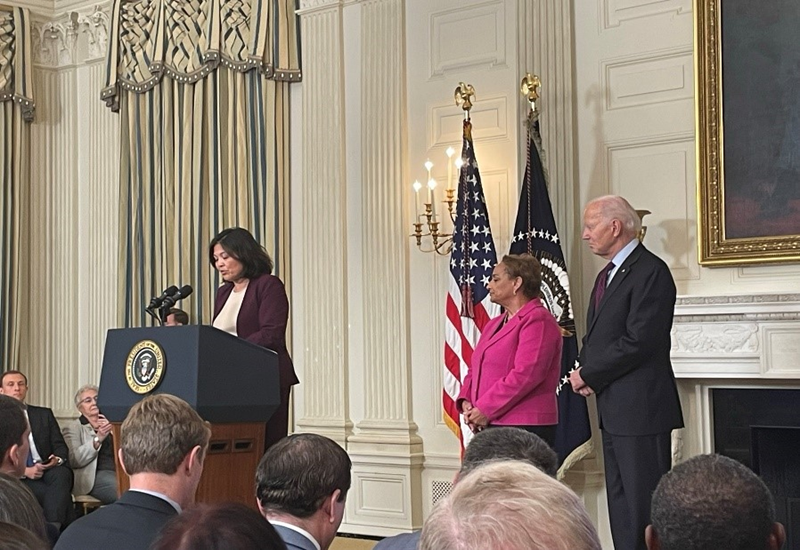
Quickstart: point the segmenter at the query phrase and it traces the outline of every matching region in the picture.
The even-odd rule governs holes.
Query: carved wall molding
[[[49,19],[40,15],[32,19],[32,45],[34,66],[53,68],[73,66],[95,61],[105,57],[108,43],[111,8],[110,3],[104,3],[72,11],[66,12]]]
[[[796,302],[800,307],[800,294],[749,294],[747,295],[723,296],[689,296],[679,297],[676,302],[676,306],[695,305],[725,305],[748,304],[789,303]]]
[[[753,353],[759,351],[758,324],[754,323],[707,323],[703,324],[695,324],[675,325],[672,330],[672,353],[712,354]]]

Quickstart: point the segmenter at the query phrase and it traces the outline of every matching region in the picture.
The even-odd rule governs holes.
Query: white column
[[[115,299],[118,239],[118,117],[107,109],[98,96],[106,71],[103,59],[107,45],[110,4],[105,3],[51,16],[34,16],[32,23],[32,40],[34,64],[34,88],[37,106],[32,132],[31,233],[27,235],[30,276],[27,286],[30,327],[26,330],[19,368],[29,375],[31,388],[29,402],[51,407],[58,417],[77,416],[72,396],[80,385],[99,381],[106,330],[115,326],[117,304]]]
[[[541,114],[540,123],[545,160],[545,166],[549,173],[549,189],[555,218],[559,231],[572,234],[578,226],[580,218],[576,213],[581,207],[576,201],[576,170],[573,104],[575,93],[573,78],[573,33],[571,15],[571,3],[563,0],[543,0],[535,2],[518,2],[519,24],[518,32],[520,81],[527,71],[539,75],[542,81],[541,97],[537,104]],[[572,238],[561,240],[572,281],[579,282],[580,251],[576,245],[580,241]],[[520,135],[520,174],[524,174],[526,135],[523,131]],[[529,107],[528,102],[519,94],[522,120]],[[573,292],[573,301],[580,307],[580,297]]]
[[[361,239],[363,354],[363,419],[358,422],[356,433],[348,439],[348,450],[353,462],[353,486],[348,502],[347,522],[357,524],[361,532],[384,534],[421,527],[421,497],[422,442],[412,418],[410,390],[411,385],[408,289],[408,235],[410,220],[406,207],[406,199],[410,186],[406,185],[407,143],[405,28],[405,0],[363,0],[360,4],[361,114],[360,118],[361,152],[361,213],[364,230]],[[385,510],[381,517],[376,517],[375,508]]]
[[[342,0],[301,0],[299,12],[301,29],[303,74],[301,138],[302,142],[301,172],[298,177],[302,208],[302,240],[293,240],[295,246],[302,246],[302,268],[293,270],[295,277],[299,276],[302,295],[299,318],[295,317],[294,322],[302,325],[302,378],[299,390],[303,395],[298,401],[297,430],[323,434],[344,445],[353,425],[349,419],[347,372],[348,344],[348,322],[346,205],[343,54],[342,37]]]

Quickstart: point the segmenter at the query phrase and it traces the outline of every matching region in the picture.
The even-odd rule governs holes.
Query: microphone
[[[178,301],[187,297],[192,294],[193,288],[189,285],[185,285],[179,289],[176,288],[162,303],[162,310],[173,306]]]
[[[166,299],[174,293],[180,291],[176,285],[172,285],[163,291],[163,292],[160,296],[152,298],[149,305],[146,309],[151,310],[158,308]]]

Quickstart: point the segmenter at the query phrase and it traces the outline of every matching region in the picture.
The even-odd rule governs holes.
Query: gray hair
[[[641,220],[636,211],[625,198],[617,195],[605,195],[591,200],[587,204],[584,210],[585,213],[590,207],[597,207],[606,220],[619,220],[622,224],[626,232],[631,238],[638,235],[641,230],[642,224]]]
[[[419,550],[483,550],[487,548],[502,548],[506,550],[602,550],[597,533],[580,498],[569,488],[528,463],[517,461],[499,461],[480,466],[458,481],[450,495],[438,504],[423,527]]]
[[[92,390],[96,392],[100,392],[98,386],[91,384],[87,384],[80,387],[74,396],[74,400],[76,408],[79,407],[81,400],[81,395],[86,392]]]

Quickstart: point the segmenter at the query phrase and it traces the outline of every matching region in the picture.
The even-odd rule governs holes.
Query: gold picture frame
[[[735,163],[750,162],[763,167],[774,160],[776,147],[772,146],[772,154],[757,160],[758,151],[753,150],[753,156],[742,162],[740,152],[751,153],[746,144],[754,141],[751,135],[726,135],[723,120],[723,100],[732,100],[723,96],[723,44],[721,0],[694,0],[695,102],[698,191],[698,255],[700,264],[707,266],[727,266],[800,261],[800,232],[795,229],[794,217],[800,221],[800,212],[785,214],[787,221],[782,227],[789,227],[788,234],[763,234],[773,230],[775,220],[759,205],[772,199],[771,209],[781,208],[785,211],[792,202],[779,203],[781,195],[774,198],[769,189],[776,186],[778,168],[762,170],[763,178],[757,182],[730,166],[732,177],[729,183],[737,187],[726,186],[725,140],[727,136],[732,147],[736,139],[742,147],[730,151]],[[747,192],[751,212],[757,210],[752,220],[742,221],[741,210],[731,210],[731,206],[739,196],[733,194],[749,185],[753,185]],[[750,22],[743,23],[740,27],[732,23],[727,36],[741,28],[748,39],[760,30]],[[731,15],[749,8],[736,3],[747,0],[726,0],[726,5],[731,7]],[[732,54],[731,59],[738,63],[739,75],[744,62]],[[750,96],[746,99],[751,102],[765,101],[764,97]],[[749,2],[763,10],[772,9],[765,4]],[[731,85],[728,92],[746,94],[746,89],[740,92]],[[729,39],[736,47],[747,40]],[[741,105],[744,99],[736,97],[732,104]],[[768,32],[762,41],[773,39]],[[739,119],[735,119],[738,129],[742,123]],[[774,20],[781,24],[778,13]],[[791,186],[790,193],[796,193],[796,189]],[[771,184],[767,181],[771,177],[775,178]],[[796,147],[793,136],[791,146]]]

